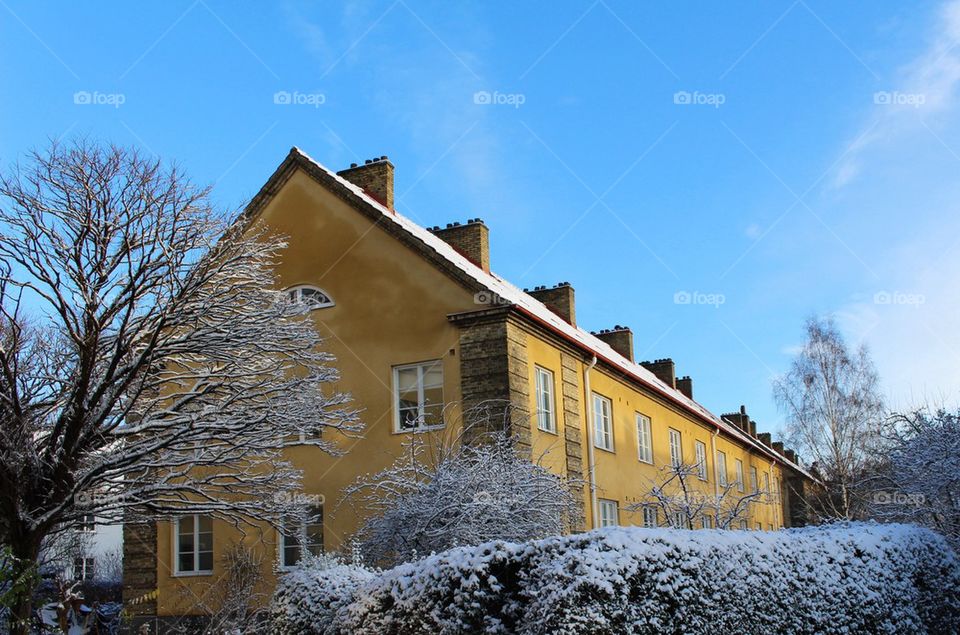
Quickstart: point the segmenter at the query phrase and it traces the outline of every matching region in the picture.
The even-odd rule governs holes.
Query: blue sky
[[[956,404],[960,377],[960,213],[960,128],[955,100],[960,66],[960,2],[832,2],[816,0],[738,3],[636,2],[482,3],[397,1],[336,3],[169,2],[159,3],[56,3],[0,1],[0,67],[6,88],[0,101],[0,160],[6,166],[51,136],[84,134],[142,148],[182,163],[197,181],[212,184],[223,207],[236,207],[253,194],[294,144],[332,168],[386,153],[397,166],[398,210],[427,226],[480,216],[491,228],[493,270],[524,287],[567,280],[576,287],[578,323],[591,331],[623,323],[633,328],[638,358],[674,357],[680,374],[692,374],[696,398],[719,414],[746,404],[763,429],[778,430],[782,420],[770,396],[770,380],[787,368],[808,315],[833,313],[852,342],[866,341],[875,355],[886,392],[895,408],[926,402]],[[279,91],[298,103],[274,103]]]

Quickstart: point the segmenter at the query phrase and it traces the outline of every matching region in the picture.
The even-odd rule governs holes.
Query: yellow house
[[[362,520],[346,505],[331,513],[341,491],[358,476],[390,466],[405,440],[420,425],[441,428],[457,425],[461,411],[488,400],[503,400],[531,414],[513,431],[535,456],[546,453],[549,469],[585,482],[582,493],[586,529],[614,524],[665,525],[677,522],[649,504],[647,493],[672,462],[697,465],[692,482],[705,497],[760,491],[734,529],[778,529],[802,521],[795,495],[809,478],[792,453],[758,432],[744,410],[716,417],[693,399],[691,378],[676,378],[672,360],[635,363],[630,330],[622,327],[591,333],[577,326],[573,286],[566,283],[523,291],[490,271],[488,229],[480,219],[424,229],[393,209],[393,166],[384,156],[335,174],[294,147],[250,204],[247,218],[288,239],[276,276],[294,300],[313,303],[312,317],[341,374],[339,389],[350,393],[365,425],[362,438],[339,438],[346,455],[334,458],[307,446],[290,445],[283,450],[304,473],[304,500],[314,502],[317,516],[305,529],[310,549],[338,550]],[[299,547],[270,531],[244,537],[231,526],[204,517],[188,517],[161,523],[125,526],[125,600],[136,624],[150,622],[160,629],[175,616],[199,613],[223,571],[222,554],[237,539],[254,544],[262,552],[266,591],[299,556]],[[717,520],[707,514],[700,522],[707,528]]]

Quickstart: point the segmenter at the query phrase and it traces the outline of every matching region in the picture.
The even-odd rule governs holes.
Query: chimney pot
[[[530,295],[544,304],[553,312],[572,325],[576,326],[575,315],[575,293],[573,287],[568,284],[564,285],[561,284],[549,289],[544,285],[536,286]]]
[[[465,225],[458,222],[447,223],[446,228],[441,230],[439,227],[436,235],[446,242],[460,253],[487,272],[490,272],[489,251],[489,231],[485,224],[478,219],[470,219]]]
[[[368,194],[388,208],[392,210],[394,203],[394,167],[384,156],[383,160],[375,160],[367,159],[362,166],[352,163],[348,169],[342,170],[336,174],[364,190]]]
[[[671,358],[658,359],[653,362],[641,362],[641,365],[651,372],[671,388],[676,388],[675,364]]]

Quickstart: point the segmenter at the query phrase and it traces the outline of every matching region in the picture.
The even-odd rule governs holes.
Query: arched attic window
[[[326,292],[319,288],[308,285],[298,285],[285,290],[288,299],[291,303],[302,304],[311,310],[335,306],[334,302]]]

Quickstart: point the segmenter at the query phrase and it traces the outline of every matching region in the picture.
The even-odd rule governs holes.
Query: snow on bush
[[[358,566],[318,561],[295,569],[283,575],[274,594],[271,609],[272,630],[275,635],[299,635],[309,633],[331,635],[343,632],[336,626],[334,617],[339,609],[350,604],[354,592],[359,586],[372,580],[375,574],[371,571]]]
[[[303,576],[282,585],[275,600],[285,621],[279,629],[295,623],[302,633],[686,633],[690,632],[793,633],[951,633],[960,631],[960,564],[942,537],[928,530],[906,525],[847,524],[776,532],[660,530],[617,528],[522,543],[493,542],[454,549],[374,575],[346,567]]]

